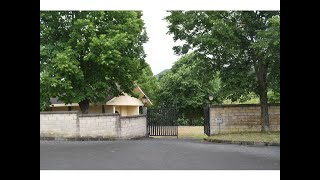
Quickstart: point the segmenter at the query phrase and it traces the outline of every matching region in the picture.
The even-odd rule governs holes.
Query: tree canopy
[[[280,90],[280,12],[276,11],[172,11],[170,15],[165,18],[169,23],[169,33],[174,35],[174,40],[181,40],[184,44],[173,48],[176,54],[186,54],[192,50],[197,58],[201,59],[203,69],[207,74],[219,72],[221,80],[221,91],[225,97],[234,101],[241,99],[246,100],[246,96],[254,92],[259,96],[261,105],[262,125],[262,131],[269,131],[268,102],[267,93],[270,89],[277,94]]]
[[[200,60],[196,58],[194,54],[187,54],[179,59],[167,73],[161,78],[159,83],[160,87],[158,94],[158,100],[159,104],[167,104],[176,105],[178,109],[180,114],[180,118],[189,119],[189,124],[194,125],[194,120],[199,120],[203,115],[203,107],[208,103],[208,95],[212,93],[217,94],[219,90],[220,83],[218,76],[214,76],[214,74],[208,74],[204,73],[199,65]],[[221,99],[217,96],[215,96],[213,102],[220,103]]]
[[[138,79],[142,69],[146,67],[144,50],[142,45],[147,41],[147,36],[145,30],[141,12],[133,11],[65,11],[61,12],[57,11],[41,11],[40,16],[40,94],[41,105],[48,102],[49,97],[57,97],[62,101],[66,103],[78,102],[83,113],[87,113],[89,103],[103,102],[108,94],[116,96],[124,91],[129,93],[133,91],[134,82]]]
[[[139,86],[144,92],[152,102],[153,104],[157,104],[157,92],[159,88],[159,82],[158,82],[156,77],[153,74],[151,69],[149,65],[147,65],[141,72],[140,76],[137,82],[137,83]]]

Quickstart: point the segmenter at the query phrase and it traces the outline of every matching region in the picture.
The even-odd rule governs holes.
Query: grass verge
[[[280,132],[262,133],[256,132],[258,133],[240,133],[224,134],[220,134],[211,136],[206,139],[216,140],[220,140],[235,141],[249,141],[265,143],[280,143]]]

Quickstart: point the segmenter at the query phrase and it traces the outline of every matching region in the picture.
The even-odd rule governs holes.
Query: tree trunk
[[[254,65],[256,75],[258,84],[258,89],[260,101],[261,111],[261,131],[264,132],[268,132],[270,131],[269,126],[269,121],[268,104],[267,89],[268,91],[267,78],[267,74],[268,64],[262,60],[261,59],[259,60],[254,51],[250,51]]]
[[[258,75],[258,84],[260,101],[261,109],[261,131],[264,132],[269,132],[269,119],[268,106],[267,87],[266,71],[266,67],[264,67],[263,62],[259,62],[259,71],[257,75]]]
[[[267,92],[261,92],[260,95],[261,111],[261,121],[262,119],[261,127],[261,131],[264,132],[269,132],[269,120],[268,107],[268,103]]]
[[[80,102],[79,103],[80,108],[82,112],[82,114],[88,114],[89,104],[90,101],[87,99],[84,100]]]

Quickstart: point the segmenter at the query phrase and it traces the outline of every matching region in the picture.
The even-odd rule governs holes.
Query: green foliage
[[[153,104],[154,104],[158,103],[156,102],[157,92],[159,88],[159,84],[155,76],[153,76],[153,74],[149,65],[147,65],[142,71],[138,80],[137,83],[144,92],[146,94]]]
[[[50,103],[49,99],[50,97],[43,92],[42,88],[40,88],[41,92],[40,90],[40,111],[48,111],[50,108]]]
[[[160,87],[158,93],[158,103],[168,105],[177,105],[180,115],[180,123],[184,124],[183,119],[188,119],[188,123],[194,125],[203,115],[203,107],[206,103],[208,98],[208,94],[212,93],[217,95],[219,88],[219,78],[218,78],[212,74],[205,74],[199,66],[200,60],[195,57],[194,54],[189,54],[184,56],[175,63],[169,72],[164,75],[160,80]],[[215,96],[213,102],[218,103],[222,102],[219,96]]]
[[[269,91],[268,94],[268,96],[270,103],[280,103],[280,92],[276,91]]]
[[[259,97],[254,93],[250,93],[248,94],[244,97],[239,97],[241,98],[236,101],[233,101],[229,99],[225,99],[223,102],[223,104],[259,104],[260,102]]]
[[[273,94],[270,100],[270,102],[280,102],[280,37],[280,16],[274,16],[270,18],[269,18],[267,23],[267,27],[265,31],[260,31],[262,30],[257,31],[257,41],[251,45],[259,55],[261,55],[265,61],[268,68],[267,80],[269,88],[272,92],[271,94]]]
[[[221,79],[221,95],[227,99],[243,102],[247,100],[246,96],[253,92],[259,96],[264,93],[269,88],[276,92],[280,92],[280,33],[279,29],[280,25],[280,13],[276,11],[202,11],[172,11],[170,15],[165,18],[170,23],[169,28],[169,33],[174,35],[174,40],[180,40],[186,43],[173,48],[177,54],[185,54],[192,50],[195,55],[201,59],[203,71],[207,74],[219,72]]]
[[[181,126],[185,126],[189,125],[188,119],[182,118],[178,118],[178,125]]]
[[[259,96],[253,93],[249,93],[246,97],[246,100],[238,101],[240,100],[234,101],[234,102],[229,99],[225,99],[223,102],[223,104],[258,104],[260,103]],[[269,90],[267,94],[268,96],[269,103],[273,104],[274,103],[280,103],[280,93],[276,92],[274,92],[271,90]]]
[[[261,107],[261,119],[262,131],[266,132],[269,131],[268,99],[267,91],[270,89],[276,92],[280,92],[280,12],[276,11],[178,11],[174,11],[165,19],[170,22],[169,29],[169,34],[174,34],[174,40],[181,40],[184,44],[173,48],[177,54],[187,54],[191,49],[198,58],[203,60],[203,67],[206,74],[215,73],[219,72],[221,80],[221,95],[227,99],[229,99],[233,102],[238,100],[241,102],[246,101],[249,94],[253,92],[259,96]]]
[[[118,95],[123,91],[130,93],[134,86],[134,81],[137,80],[142,70],[146,65],[144,60],[145,56],[142,46],[147,40],[144,24],[141,18],[142,12],[128,11],[65,11],[61,12],[55,11],[40,11],[40,75],[40,104],[45,104],[49,97],[57,97],[66,103],[80,102],[86,100],[93,103],[104,101],[107,94]]]

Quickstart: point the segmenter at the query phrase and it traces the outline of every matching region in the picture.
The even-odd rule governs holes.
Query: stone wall
[[[261,110],[260,105],[250,104],[244,104],[242,105],[221,105],[211,106],[210,111],[210,135],[221,133],[244,132],[261,131]],[[270,131],[280,131],[280,105],[269,105],[269,113]],[[222,119],[222,123],[218,124],[217,120]]]
[[[50,137],[54,136],[61,137],[77,137],[79,134],[78,127],[77,129],[78,116],[76,111],[68,111],[64,112],[58,112],[60,113],[52,112],[41,112],[40,115],[40,137]]]
[[[119,128],[117,123],[119,120],[119,115],[115,114],[79,114],[78,117],[79,117],[80,127],[80,136],[83,137],[95,137],[110,138],[114,138],[118,137],[118,128]]]
[[[147,125],[146,122],[146,115],[142,115],[122,117],[118,114],[109,113],[93,114],[80,114],[76,111],[56,112],[50,111],[52,112],[40,112],[40,138],[92,138],[115,139],[126,139],[142,137],[146,136]]]
[[[141,137],[146,135],[147,126],[146,117],[145,115],[137,115],[135,116],[130,116],[120,117],[121,135],[122,138],[129,138],[133,136],[137,137]]]

